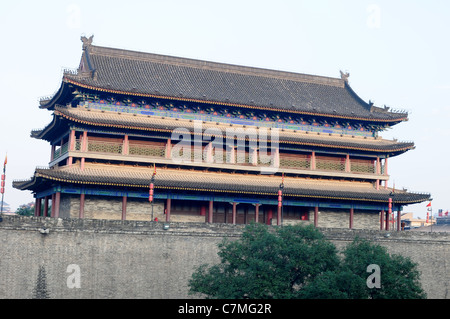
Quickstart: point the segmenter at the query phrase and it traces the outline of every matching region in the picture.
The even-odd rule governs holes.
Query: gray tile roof
[[[227,105],[318,115],[396,123],[407,119],[407,113],[397,113],[376,107],[362,100],[350,87],[345,76],[334,78],[263,69],[160,55],[95,46],[87,44],[84,49],[81,63],[77,74],[65,73],[64,80],[74,84],[99,90],[136,95],[146,95],[191,101],[196,101]]]
[[[54,112],[57,117],[45,128],[41,130],[32,131],[31,136],[35,138],[44,138],[52,139],[54,133],[46,135],[50,130],[56,126],[57,118],[61,117],[74,122],[96,126],[102,126],[161,132],[169,133],[177,128],[182,127],[194,132],[194,123],[186,120],[164,119],[139,115],[135,115],[123,113],[109,112],[90,111],[79,108],[71,108],[56,106]],[[383,153],[397,155],[407,151],[415,147],[413,142],[403,142],[392,140],[370,138],[339,136],[328,136],[325,134],[320,135],[286,131],[279,131],[279,142],[283,144],[291,144],[315,147],[320,147],[356,150]],[[203,123],[203,129],[211,128],[220,130],[224,133],[229,126],[223,125],[218,125],[211,123]]]

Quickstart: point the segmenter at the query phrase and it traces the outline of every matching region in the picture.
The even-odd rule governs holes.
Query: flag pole
[[[2,216],[3,215],[4,197],[5,184],[6,176],[6,169],[7,159],[7,155],[6,153],[4,164],[3,170],[3,174],[1,178],[1,184],[0,191],[2,195],[1,204],[0,212]]]
[[[433,223],[433,219],[432,206],[430,208],[431,221],[430,232],[432,232]]]
[[[427,206],[427,211],[429,211],[431,216],[431,219],[430,232],[432,232],[433,219],[432,214],[432,209],[431,200],[433,199],[430,199],[430,201],[428,205]]]
[[[149,200],[151,204],[151,221],[153,221],[153,210],[154,188],[154,183],[156,172],[156,166],[154,163],[154,170],[151,178],[149,190]]]

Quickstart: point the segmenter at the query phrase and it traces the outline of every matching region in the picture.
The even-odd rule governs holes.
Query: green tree
[[[367,298],[366,283],[364,279],[348,270],[340,269],[337,271],[327,271],[321,274],[312,280],[306,285],[302,289],[299,294],[299,298],[304,299],[363,299]]]
[[[210,298],[226,299],[253,298],[268,299],[272,298],[281,299],[300,298],[317,299],[420,298],[426,297],[420,287],[419,276],[416,266],[410,259],[397,255],[389,255],[385,248],[357,238],[344,249],[340,258],[336,248],[321,232],[312,226],[297,225],[272,228],[259,224],[248,225],[239,240],[224,240],[219,246],[220,263],[212,266],[202,265],[194,272],[189,283],[190,293],[201,293]],[[381,288],[369,288],[367,284],[368,273],[367,265],[377,264],[381,270]]]
[[[44,266],[40,266],[39,269],[35,287],[33,290],[33,299],[48,299],[50,298],[49,293],[47,286],[47,282],[46,273]]]
[[[211,298],[258,298],[265,299],[274,298],[281,299],[298,298],[300,289],[308,281],[327,270],[335,270],[339,265],[339,260],[335,246],[325,239],[322,233],[312,226],[287,226],[274,229],[269,229],[266,225],[252,224],[247,226],[240,240],[230,241],[225,240],[219,246],[220,263],[209,268],[205,265],[200,266],[193,275],[189,283],[191,293],[202,293]]]
[[[33,216],[34,214],[34,203],[27,203],[29,204],[24,204],[19,207],[16,211],[15,213],[19,215],[26,216]]]
[[[353,242],[346,246],[343,252],[344,256],[341,267],[348,270],[362,278],[366,278],[370,275],[367,271],[368,265],[378,265],[380,269],[380,288],[368,288],[366,284],[366,293],[369,298],[376,299],[421,299],[426,298],[426,293],[422,290],[420,282],[420,273],[417,268],[417,264],[409,258],[399,255],[394,254],[390,255],[385,247],[374,244],[366,240],[356,238]]]

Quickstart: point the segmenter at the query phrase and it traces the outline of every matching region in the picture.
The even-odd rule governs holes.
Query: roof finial
[[[86,36],[81,36],[81,40],[83,43],[83,50],[84,50],[90,46],[92,44],[93,38],[94,35],[92,35],[88,38],[84,37]]]
[[[345,72],[345,73],[342,71],[340,71],[341,77],[341,79],[345,81],[347,83],[348,83],[348,79],[350,75],[348,72]]]

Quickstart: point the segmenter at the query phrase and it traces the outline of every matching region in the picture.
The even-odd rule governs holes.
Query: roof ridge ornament
[[[350,75],[350,73],[349,72],[345,72],[345,74],[341,69],[340,71],[341,79],[345,81],[347,83],[348,83],[348,79]]]
[[[83,50],[85,50],[85,49],[90,47],[92,44],[93,39],[94,35],[92,35],[88,38],[84,36],[81,36],[81,40],[83,44]]]

